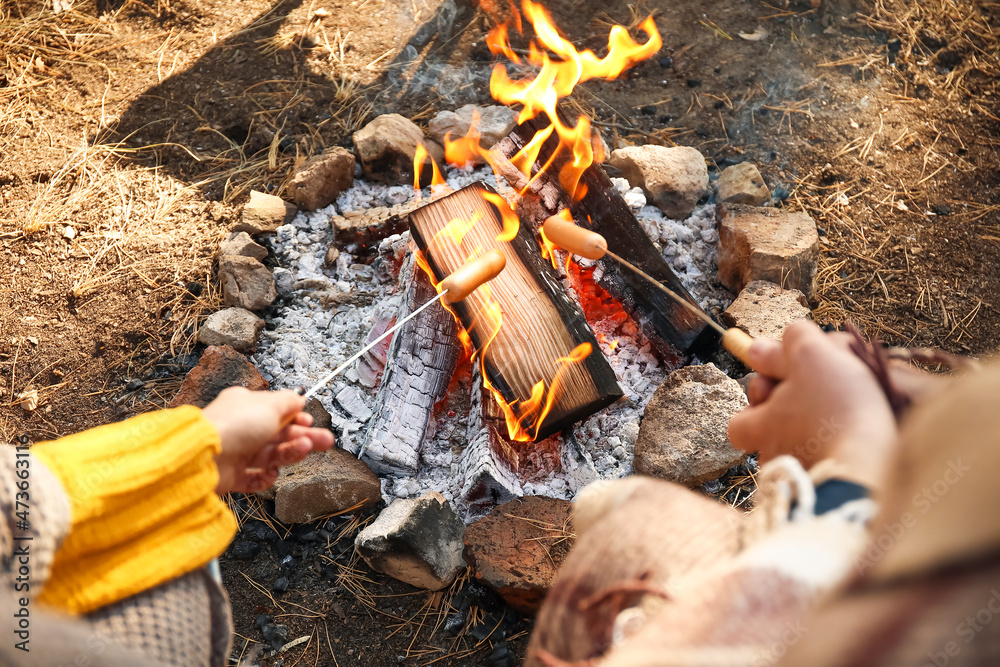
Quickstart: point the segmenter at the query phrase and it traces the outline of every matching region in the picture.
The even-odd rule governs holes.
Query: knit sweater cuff
[[[234,517],[214,491],[219,478],[213,457],[220,451],[219,435],[197,408],[188,406],[147,414],[33,447],[32,451],[60,480],[71,503],[72,525],[55,558],[52,573],[40,599],[45,604],[79,615],[158,585],[206,564],[224,550],[237,530]]]

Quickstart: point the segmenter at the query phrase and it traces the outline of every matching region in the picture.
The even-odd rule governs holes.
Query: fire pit
[[[660,40],[651,21],[641,24],[649,39],[640,45],[621,29],[612,30],[605,58],[577,51],[557,33],[542,9],[526,1],[525,16],[534,25],[540,48],[533,48],[528,61],[539,70],[534,78],[513,81],[502,64],[496,68],[490,90],[501,103],[522,105],[518,127],[489,150],[480,146],[475,117],[467,137],[444,141],[448,166],[432,165],[432,185],[422,189],[433,148],[418,147],[413,161],[414,187],[381,185],[359,180],[326,209],[298,216],[272,239],[279,290],[286,297],[254,359],[274,387],[308,385],[434,296],[436,283],[464,262],[496,247],[508,257],[508,269],[450,310],[439,304],[420,313],[319,395],[332,416],[340,446],[362,457],[381,476],[385,500],[438,491],[468,520],[497,504],[525,494],[569,498],[586,482],[632,474],[632,455],[644,407],[669,372],[714,342],[704,323],[641,280],[604,261],[576,260],[550,245],[538,229],[543,219],[555,213],[604,235],[615,250],[704,309],[718,309],[730,298],[706,280],[715,273],[715,207],[702,205],[682,221],[668,219],[624,179],[609,179],[599,166],[606,149],[586,118],[567,123],[556,105],[581,80],[612,77],[659,50]],[[520,64],[502,26],[490,35],[490,48]],[[335,229],[367,230],[344,239]]]

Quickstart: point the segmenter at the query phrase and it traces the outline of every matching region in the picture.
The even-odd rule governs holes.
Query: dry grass
[[[975,300],[962,311],[943,283],[920,277],[914,257],[922,250],[915,242],[879,232],[880,225],[901,219],[926,220],[932,203],[941,201],[933,185],[942,175],[975,172],[975,165],[952,146],[967,147],[958,130],[944,122],[899,124],[907,108],[926,107],[929,114],[957,112],[970,117],[981,116],[998,121],[996,95],[1000,72],[1000,30],[990,24],[980,4],[953,0],[872,0],[870,14],[861,18],[861,24],[900,41],[879,47],[876,53],[859,53],[818,65],[825,68],[849,67],[863,74],[877,68],[880,76],[897,78],[904,94],[892,95],[894,128],[890,130],[883,114],[863,128],[851,121],[855,136],[831,151],[832,173],[849,173],[849,179],[831,177],[827,168],[817,168],[797,179],[789,201],[790,207],[809,212],[827,233],[821,240],[820,264],[817,279],[817,306],[812,310],[816,321],[839,326],[850,320],[883,339],[908,346],[915,335],[909,326],[892,327],[881,315],[881,307],[902,291],[888,284],[902,280],[916,295],[911,307],[925,322],[937,323],[948,333],[937,343],[960,342],[981,310]],[[949,225],[967,226],[999,210],[995,205],[947,200],[955,212],[948,220]],[[891,176],[887,163],[916,158],[916,174],[907,179]],[[792,132],[792,114],[808,112],[808,103],[766,107],[783,113],[782,122]]]
[[[904,0],[875,0],[872,13],[865,18],[866,25],[874,29],[886,32],[900,39],[902,45],[896,60],[917,65],[934,65],[947,53],[962,54],[962,62],[948,72],[944,80],[938,83],[932,78],[927,79],[930,85],[940,85],[950,102],[970,93],[966,85],[967,78],[974,73],[985,76],[995,76],[998,70],[997,57],[1000,34],[997,27],[990,24],[978,2],[958,2],[954,0],[923,0],[919,2]],[[971,107],[983,107],[982,100],[972,100]]]

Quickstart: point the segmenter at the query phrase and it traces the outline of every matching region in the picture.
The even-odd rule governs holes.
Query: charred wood
[[[543,144],[536,160],[530,167],[530,180],[512,161],[537,132],[547,127],[548,120],[539,116],[518,126],[491,150],[495,167],[514,189],[523,193],[518,202],[518,213],[531,221],[536,229],[550,216],[565,208],[569,208],[575,222],[604,236],[611,251],[625,258],[700,309],[653,244],[601,167],[595,163],[584,171],[581,181],[586,193],[575,202],[560,184],[558,174],[569,156],[558,151],[558,141],[554,133]],[[598,284],[615,299],[664,355],[685,354],[713,348],[716,335],[702,320],[674,300],[610,258],[601,259]]]
[[[395,332],[390,345],[385,369],[376,400],[376,411],[371,419],[364,448],[364,457],[374,471],[385,474],[406,475],[414,473],[419,465],[421,448],[431,426],[435,404],[444,397],[461,353],[454,317],[438,304],[429,308]],[[398,316],[400,320],[435,296],[436,292],[427,275],[415,267],[412,258],[405,262],[400,275],[401,284],[409,284]]]
[[[470,411],[467,429],[468,444],[461,454],[460,465],[462,484],[461,496],[471,508],[490,507],[510,501],[523,495],[521,484],[512,463],[512,452],[504,450],[509,445],[502,436],[503,420],[490,392],[484,389],[478,365],[473,364],[473,378],[471,390]]]

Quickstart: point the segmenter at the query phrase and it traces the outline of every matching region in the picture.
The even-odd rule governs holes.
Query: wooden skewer
[[[542,227],[546,239],[567,251],[588,259],[595,260],[608,256],[645,279],[690,311],[721,334],[723,346],[746,365],[751,366],[748,353],[754,339],[739,328],[726,329],[714,321],[700,309],[665,286],[637,267],[620,256],[608,250],[606,240],[600,234],[583,228],[558,216],[551,216],[545,222]]]
[[[450,303],[455,303],[464,299],[480,286],[494,278],[502,272],[506,264],[506,256],[499,250],[493,249],[465,264],[444,279],[440,285],[442,292],[415,310],[336,368],[324,378],[307,390],[303,387],[298,387],[294,391],[308,399],[351,365],[355,361],[424,310],[440,300]],[[293,413],[282,421],[281,428],[286,427],[294,421],[299,413]]]

